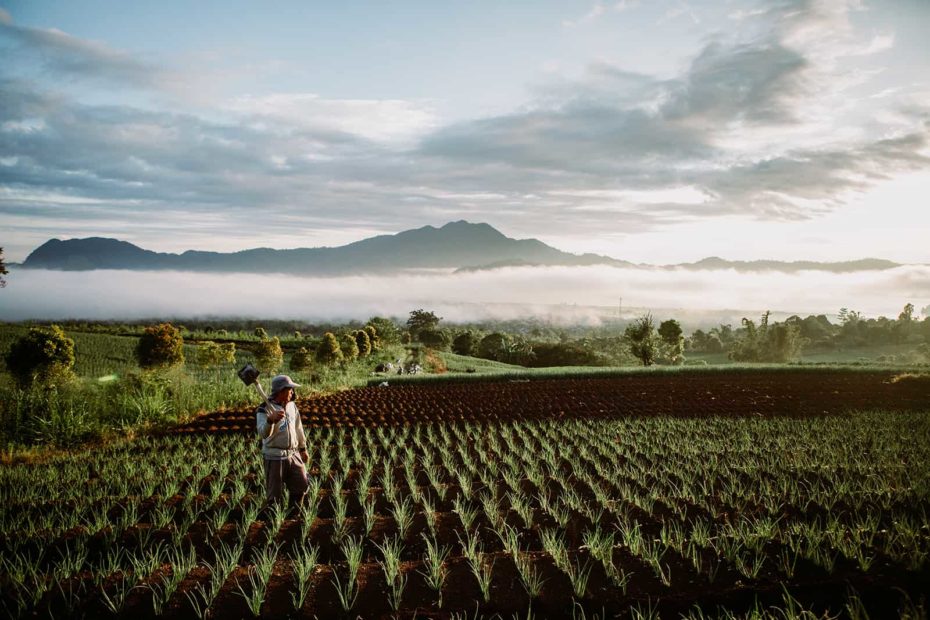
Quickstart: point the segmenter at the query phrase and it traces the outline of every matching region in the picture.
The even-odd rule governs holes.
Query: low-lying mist
[[[799,273],[630,269],[601,266],[581,267],[520,267],[473,273],[424,273],[387,276],[358,276],[334,278],[313,278],[273,275],[105,270],[82,272],[10,269],[7,288],[0,290],[0,316],[4,320],[43,319],[128,319],[190,317],[251,317],[322,321],[363,320],[373,315],[404,316],[413,308],[433,309],[449,323],[536,316],[563,323],[592,323],[617,314],[621,297],[624,317],[647,309],[665,315],[675,310],[707,318],[686,323],[715,322],[714,316],[753,316],[768,309],[778,314],[826,314],[832,318],[842,306],[870,315],[896,316],[907,301],[926,314],[930,299],[930,266],[909,265],[889,270],[838,274],[813,270]]]

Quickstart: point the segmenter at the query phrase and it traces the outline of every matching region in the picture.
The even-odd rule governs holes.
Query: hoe
[[[267,411],[275,411],[276,407],[273,405],[264,391],[258,379],[260,371],[254,367],[251,363],[247,363],[242,369],[237,372],[238,376],[246,386],[254,385],[268,408]]]

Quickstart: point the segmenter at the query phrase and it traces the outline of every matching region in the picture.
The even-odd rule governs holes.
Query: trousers
[[[299,455],[291,452],[286,459],[279,460],[264,459],[265,484],[268,503],[272,504],[280,501],[283,487],[286,485],[293,503],[298,504],[306,493],[308,488],[308,480],[305,466]]]

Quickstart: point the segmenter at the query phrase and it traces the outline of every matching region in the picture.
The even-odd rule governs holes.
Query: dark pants
[[[306,468],[299,455],[295,453],[282,460],[264,459],[266,491],[267,500],[269,504],[277,503],[281,498],[283,485],[287,486],[293,504],[299,504],[308,489],[308,482]]]

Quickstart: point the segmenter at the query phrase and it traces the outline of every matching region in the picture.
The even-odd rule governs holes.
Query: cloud
[[[297,93],[238,97],[226,106],[229,110],[242,114],[248,123],[283,123],[290,126],[319,131],[341,132],[378,141],[410,141],[437,126],[438,120],[435,113],[427,106],[404,100],[344,100],[326,99],[311,93]]]
[[[109,82],[114,84],[150,87],[157,83],[164,73],[159,68],[143,61],[131,54],[111,48],[102,43],[82,39],[53,28],[49,29],[35,28],[16,25],[5,10],[0,16],[0,41],[6,40],[17,47],[21,58],[37,63],[47,71],[71,78],[79,77]]]
[[[386,232],[464,217],[541,237],[565,231],[598,234],[605,230],[643,231],[695,218],[743,215],[770,220],[801,220],[843,207],[848,198],[897,173],[927,166],[928,110],[912,84],[881,85],[882,98],[853,97],[871,77],[856,64],[893,44],[891,35],[878,35],[865,44],[849,18],[859,5],[841,0],[782,0],[740,13],[738,34],[710,36],[677,75],[659,77],[624,70],[608,60],[592,63],[580,78],[555,80],[535,90],[533,101],[511,113],[442,125],[427,101],[327,99],[312,93],[279,93],[222,100],[208,110],[80,100],[9,68],[0,71],[0,215],[59,237],[66,222],[75,230],[130,228],[141,225],[177,227],[168,214],[201,222],[211,233],[202,246],[232,238],[253,246],[240,231],[254,231],[256,218],[275,240],[320,238],[320,230],[347,228]],[[126,88],[167,89],[180,77],[133,55],[56,31],[16,26],[8,19],[0,33],[13,55],[68,78],[108,82],[117,101]],[[604,11],[622,8],[604,3]]]
[[[378,277],[318,278],[247,274],[200,274],[194,279],[189,273],[112,271],[70,272],[13,269],[0,301],[2,315],[11,320],[30,318],[56,319],[69,318],[124,319],[211,316],[247,316],[315,321],[365,319],[373,315],[402,316],[416,307],[432,308],[449,322],[534,316],[558,322],[595,322],[614,315],[618,296],[628,313],[664,309],[667,315],[683,317],[689,312],[730,309],[734,320],[770,309],[777,312],[832,315],[842,306],[852,307],[869,315],[894,316],[908,300],[918,307],[930,300],[930,267],[908,266],[885,271],[838,274],[821,272],[779,273],[741,273],[731,270],[695,271],[596,267],[514,268],[463,274],[414,274]],[[242,295],[242,291],[275,290],[277,303],[270,305],[259,295]],[[327,300],[323,303],[306,304],[306,299]]]
[[[606,8],[603,2],[596,2],[585,14],[578,18],[573,20],[564,20],[563,25],[567,27],[574,27],[592,21],[596,19],[605,13]]]

